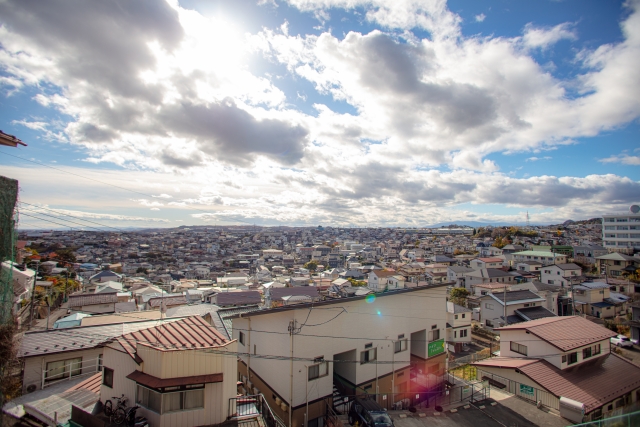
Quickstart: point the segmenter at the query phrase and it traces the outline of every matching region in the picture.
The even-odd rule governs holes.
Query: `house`
[[[379,292],[383,291],[387,289],[388,283],[388,279],[393,276],[399,274],[395,271],[391,270],[374,270],[369,273],[367,287],[375,292]]]
[[[450,282],[455,282],[455,287],[465,287],[465,274],[474,271],[472,268],[464,266],[456,265],[452,265],[447,268],[447,280]]]
[[[611,292],[608,284],[601,282],[586,282],[579,285],[572,286],[572,294],[577,311],[581,313],[601,318],[611,318],[621,314],[625,314],[627,310],[626,303],[629,298],[621,294]]]
[[[282,288],[270,287],[265,290],[265,306],[268,308],[274,306],[286,305],[293,302],[308,302],[317,300],[320,296],[316,287],[310,286],[305,286],[303,287],[286,287]],[[294,300],[290,301],[291,297]]]
[[[257,291],[240,291],[238,292],[219,292],[211,296],[210,300],[212,304],[214,304],[220,307],[232,307],[248,305],[256,305],[262,303],[261,294]]]
[[[578,316],[565,316],[539,319],[495,329],[500,335],[500,357],[486,359],[475,363],[477,378],[488,381],[492,387],[501,388],[522,398],[560,412],[561,416],[577,423],[592,421],[619,414],[640,402],[640,368],[610,351],[610,338],[617,333]]]
[[[446,341],[451,352],[458,352],[462,351],[463,345],[471,342],[471,330],[472,310],[449,301],[447,303],[447,322]]]
[[[68,307],[73,312],[81,312],[91,314],[115,313],[115,304],[119,302],[119,298],[117,293],[105,293],[103,294],[82,294],[70,295],[68,299]]]
[[[326,412],[326,399],[332,399],[335,385],[341,395],[376,394],[380,402],[388,398],[393,400],[418,390],[429,391],[444,390],[446,311],[446,285],[434,285],[354,297],[334,299],[251,312],[233,317],[233,338],[238,340],[239,363],[238,370],[245,387],[263,394],[275,414],[289,426],[304,425],[305,415],[309,425],[320,425]],[[270,358],[254,357],[253,354],[269,354]],[[374,330],[376,338],[367,340]],[[378,360],[394,362],[377,364]],[[286,357],[287,363],[276,359]]]
[[[629,323],[631,331],[631,339],[637,346],[640,342],[640,303],[637,302],[630,304],[632,310],[632,314],[631,319]]]
[[[473,287],[478,284],[497,283],[504,283],[511,284],[516,283],[516,273],[507,272],[500,269],[490,268],[488,269],[479,269],[465,274],[465,285],[468,290],[473,290]]]
[[[470,266],[475,270],[493,268],[502,268],[504,260],[502,258],[492,257],[490,258],[480,258],[474,259],[470,261]]]
[[[476,249],[479,253],[480,258],[481,257],[493,257],[498,255],[502,255],[503,253],[502,249],[493,246],[487,245],[486,245],[482,247],[478,245]]]
[[[566,263],[562,264],[556,264],[544,266],[541,270],[540,282],[566,287],[583,282],[585,278],[582,274],[582,268],[576,264],[572,263]]]
[[[596,258],[607,254],[607,249],[601,246],[597,245],[592,245],[588,246],[573,246],[574,259],[579,263],[592,265],[596,264]]]
[[[103,270],[89,277],[90,284],[112,281],[116,281],[117,282],[121,281],[122,277],[121,275],[109,270]]]
[[[12,135],[4,133],[5,132],[0,131],[0,145],[4,146],[17,147],[19,146],[17,145],[27,146],[27,144],[26,144],[16,137]]]
[[[516,264],[515,267],[518,272],[539,272],[541,269],[543,264],[541,262],[537,261],[521,261]]]
[[[559,295],[566,295],[566,290],[556,285],[545,284],[539,281],[533,281],[529,282],[524,282],[512,287],[512,290],[528,290],[545,299],[545,303],[540,304],[547,310],[557,315],[564,315],[568,313],[562,312],[559,310],[558,299]]]
[[[528,290],[518,290],[499,293],[491,293],[481,298],[481,323],[490,328],[496,327],[505,324],[511,324],[546,317],[551,317],[556,315],[543,307],[547,300]]]
[[[181,294],[177,295],[173,294],[171,294],[164,296],[158,296],[150,298],[146,303],[145,308],[147,310],[160,310],[181,305],[186,305],[187,301],[185,296]]]
[[[397,274],[392,276],[387,279],[387,290],[393,290],[402,289],[405,287],[406,277],[405,277],[401,275]]]
[[[23,364],[22,375],[23,394],[32,392],[71,378],[98,372],[102,366],[103,345],[109,340],[124,333],[159,325],[158,322],[171,322],[179,319],[150,320],[127,319],[133,321],[125,323],[121,317],[119,322],[107,325],[54,329],[24,333],[17,356]]]
[[[620,253],[614,252],[602,256],[596,257],[596,265],[598,274],[605,275],[608,277],[619,278],[624,275],[625,271],[624,269],[628,267],[635,267],[640,266],[640,258],[634,257]]]
[[[513,262],[516,264],[526,261],[538,261],[544,265],[559,264],[563,264],[567,262],[567,256],[563,254],[560,254],[547,251],[530,251],[513,252]]]
[[[230,400],[236,397],[237,365],[236,358],[237,342],[228,340],[198,315],[159,326],[135,331],[119,336],[106,345],[103,356],[103,373],[100,394],[102,401],[124,394],[131,402],[135,402],[140,406],[137,415],[146,417],[151,425],[160,427],[177,426],[189,427],[220,424],[230,416]]]
[[[22,306],[22,300],[29,300],[31,297],[31,293],[36,279],[36,275],[35,271],[9,261],[4,261],[1,266],[3,276],[10,272],[13,282],[13,298],[12,311],[15,316]]]

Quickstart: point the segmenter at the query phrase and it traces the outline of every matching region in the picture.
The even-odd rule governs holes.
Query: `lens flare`
[[[372,303],[375,301],[375,295],[371,294],[368,294],[365,299],[367,303],[371,304]]]

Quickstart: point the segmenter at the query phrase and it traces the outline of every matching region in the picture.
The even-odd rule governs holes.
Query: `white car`
[[[633,344],[629,338],[623,335],[617,335],[617,336],[610,338],[611,344],[620,347],[627,347],[632,348]]]

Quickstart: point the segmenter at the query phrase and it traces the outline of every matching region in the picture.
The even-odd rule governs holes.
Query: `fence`
[[[487,381],[492,387],[499,389],[534,404],[540,403],[544,406],[559,411],[559,399],[555,396],[547,391],[512,380],[478,369],[477,370],[477,378]]]
[[[576,424],[572,427],[632,427],[640,425],[640,411],[631,413],[617,416],[595,421],[585,422],[587,423]]]
[[[102,370],[102,361],[101,357],[96,357],[96,358],[84,360],[84,359],[77,360],[72,359],[59,362],[55,362],[47,364],[53,366],[49,369],[42,370],[41,387],[42,388],[53,385],[61,381],[65,381],[78,376],[83,375],[93,374]]]
[[[270,407],[262,394],[253,395],[234,398],[229,399],[229,419],[245,419],[261,417],[265,421],[266,427],[285,427],[285,423],[273,413]]]
[[[488,398],[488,383],[478,382],[471,383],[463,383],[447,387],[443,387],[439,390],[407,392],[401,393],[382,393],[377,395],[373,394],[361,394],[349,396],[343,396],[338,405],[334,404],[334,410],[339,414],[346,414],[355,399],[371,399],[376,400],[381,407],[387,410],[400,410],[410,408],[444,407],[459,403],[480,401]]]

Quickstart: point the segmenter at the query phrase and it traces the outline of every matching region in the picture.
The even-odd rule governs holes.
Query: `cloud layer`
[[[194,184],[188,195],[160,188],[153,197],[129,199],[140,206],[162,212],[187,206],[206,206],[214,211],[194,214],[198,220],[241,218],[277,222],[404,225],[435,222],[446,217],[473,215],[454,208],[461,204],[494,204],[540,208],[549,219],[594,215],[604,206],[612,210],[635,201],[640,190],[638,181],[615,175],[591,175],[584,177],[536,176],[518,179],[503,173],[489,154],[544,151],[624,125],[640,116],[640,18],[637,1],[629,3],[629,15],[621,24],[624,41],[578,52],[574,59],[582,72],[568,80],[559,79],[536,61],[533,51],[545,51],[563,40],[576,41],[579,36],[572,22],[549,27],[525,26],[520,37],[464,37],[460,31],[462,19],[448,9],[445,1],[319,0],[288,0],[291,6],[330,23],[331,10],[364,11],[364,18],[379,28],[368,33],[350,32],[339,38],[330,31],[309,35],[290,35],[286,26],[245,35],[219,16],[205,17],[172,1],[129,1],[89,2],[79,0],[62,2],[14,1],[0,2],[0,62],[6,75],[1,81],[7,91],[38,89],[37,102],[72,117],[61,132],[54,132],[49,124],[26,118],[18,123],[85,150],[87,162],[113,164],[155,175],[158,183],[170,175]],[[317,93],[349,106],[350,114],[330,103],[315,103],[313,113],[300,110],[288,95],[280,76],[256,72],[247,65],[253,55],[286,69],[288,77],[312,86]],[[604,163],[638,164],[638,157],[624,154],[600,160]],[[430,37],[417,38],[414,29],[426,30]],[[528,161],[547,160],[550,156],[530,156]],[[474,20],[482,23],[486,17],[481,13]]]

